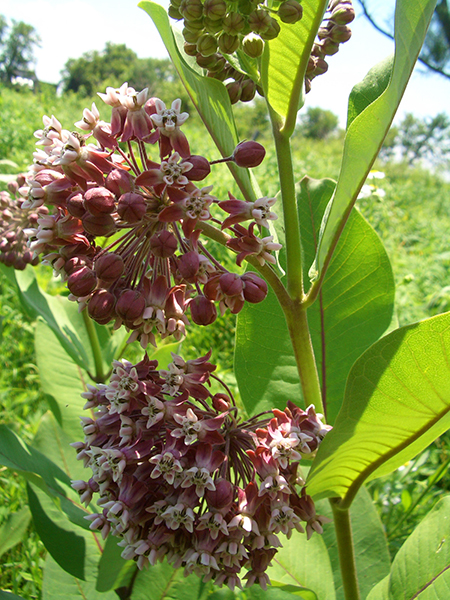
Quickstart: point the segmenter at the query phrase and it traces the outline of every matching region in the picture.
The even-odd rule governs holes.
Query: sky
[[[142,58],[164,58],[168,55],[151,20],[133,0],[1,0],[0,13],[10,19],[21,20],[33,26],[41,38],[41,47],[36,50],[38,80],[57,83],[65,63],[69,58],[76,58],[89,50],[103,50],[107,41],[119,44],[124,43]],[[375,30],[361,14],[358,3],[354,1],[357,17],[351,26],[353,34],[350,41],[342,45],[338,54],[329,58],[329,72],[313,80],[312,91],[306,96],[306,106],[318,106],[332,111],[339,116],[341,126],[345,125],[348,96],[353,86],[362,80],[371,67],[393,53],[394,47],[393,42]],[[450,80],[430,72],[419,65],[414,72],[398,112],[397,121],[408,111],[422,118],[431,117],[440,112],[447,112],[450,116]],[[383,20],[393,19],[395,0],[379,0],[373,4]],[[169,0],[160,0],[161,4],[167,6]]]

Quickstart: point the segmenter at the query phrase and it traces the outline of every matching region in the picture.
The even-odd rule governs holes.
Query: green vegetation
[[[391,159],[376,166],[386,177],[371,180],[373,193],[359,200],[359,208],[381,237],[391,260],[397,285],[396,317],[401,326],[450,309],[450,251],[447,245],[448,233],[450,183],[426,169]],[[34,324],[23,312],[14,288],[5,276],[0,276],[0,350],[4,367],[0,372],[0,422],[7,425],[28,442],[35,435],[39,421],[48,408],[45,396],[40,392],[33,348]],[[450,490],[450,480],[446,472],[450,457],[450,437],[446,434],[421,455],[389,476],[371,483],[369,489],[377,504],[380,516],[387,530],[392,554],[396,552],[406,537],[442,494]],[[55,115],[67,129],[81,117],[83,108],[96,101],[101,113],[108,116],[108,109],[96,98],[69,93],[58,99],[49,88],[36,95],[31,92],[0,88],[0,160],[13,161],[17,166],[15,173],[25,170],[36,146],[31,132],[42,127],[42,114]],[[0,587],[29,599],[39,598],[44,548],[29,524],[22,541],[1,554]],[[340,141],[333,138],[320,140],[321,135],[308,137],[300,126],[294,138],[295,172],[298,181],[306,174],[314,178],[338,174]],[[234,316],[225,314],[214,328],[193,328],[184,352],[188,358],[212,348],[222,374],[229,375],[227,381],[233,386],[231,371],[233,355]],[[9,523],[10,516],[27,506],[24,481],[6,468],[0,468],[0,529]],[[194,152],[218,159],[198,117],[193,116],[188,123],[188,135]],[[249,107],[241,107],[241,138],[257,137],[263,143],[269,140],[269,129],[251,115]],[[265,161],[254,173],[266,195],[275,195],[278,191],[272,174],[275,163],[273,151],[269,145]],[[216,166],[204,185],[214,184],[214,193],[224,199],[229,191],[239,194],[225,166]],[[52,283],[51,269],[40,266],[38,279],[49,291],[62,288]],[[6,162],[2,173],[12,173],[11,164]],[[167,103],[174,98],[168,93],[163,99]]]

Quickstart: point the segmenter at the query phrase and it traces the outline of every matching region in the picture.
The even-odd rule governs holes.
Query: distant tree
[[[448,0],[438,0],[429,28],[419,59],[427,68],[444,76],[450,79],[450,8]],[[394,39],[393,28],[389,25],[394,23],[394,18],[389,19],[389,24],[386,24],[382,23],[377,15],[377,0],[358,0],[361,6],[364,14],[371,24],[379,31],[392,39]]]
[[[188,106],[189,100],[174,67],[169,59],[139,58],[136,53],[124,44],[116,44],[108,42],[102,51],[92,51],[84,53],[81,57],[68,60],[62,72],[62,82],[64,91],[73,91],[90,97],[99,91],[104,91],[107,86],[118,87],[126,81],[138,91],[145,88],[149,88],[149,97],[156,95],[167,103],[178,97],[182,98],[184,107]]]
[[[13,83],[15,77],[29,78],[35,81],[37,80],[34,67],[34,48],[40,44],[40,38],[35,30],[32,26],[21,21],[12,20],[10,26],[4,16],[0,14],[0,81],[5,84],[9,85]]]
[[[431,118],[420,119],[408,112],[397,127],[393,128],[391,137],[387,141],[380,154],[382,158],[389,159],[397,154],[410,165],[414,164],[425,159],[429,164],[437,165],[442,163],[450,158],[450,118],[444,113],[440,113]]]
[[[338,117],[331,111],[323,109],[319,107],[308,107],[306,113],[300,117],[299,124],[299,131],[303,137],[324,140],[337,130],[339,122]]]

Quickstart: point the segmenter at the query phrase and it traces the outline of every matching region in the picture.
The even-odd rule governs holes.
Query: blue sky
[[[2,0],[1,13],[10,19],[22,20],[34,26],[42,40],[41,48],[37,50],[37,74],[39,79],[55,83],[59,81],[61,71],[68,58],[76,58],[86,51],[103,49],[106,42],[124,43],[142,57],[167,57],[166,51],[149,17],[139,8],[134,0]],[[352,87],[361,80],[372,66],[393,52],[393,43],[373,29],[363,16],[359,15],[352,25],[353,36],[349,42],[342,45],[339,53],[329,59],[329,72],[313,81],[313,90],[306,98],[306,106],[319,106],[333,111],[340,117],[341,125],[345,125],[347,100]],[[399,119],[405,112],[411,112],[421,117],[433,116],[439,112],[450,112],[450,81],[428,72],[420,65],[414,73],[399,110]],[[393,17],[395,0],[379,0],[375,4],[384,21]],[[163,0],[159,3],[167,6],[168,0]],[[355,8],[358,12],[359,6],[354,0]]]

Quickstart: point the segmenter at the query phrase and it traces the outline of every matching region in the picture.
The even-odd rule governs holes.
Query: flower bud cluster
[[[247,76],[233,67],[226,58],[240,49],[251,58],[256,58],[262,55],[265,41],[276,38],[280,31],[279,21],[290,24],[295,23],[302,18],[303,10],[298,0],[277,0],[269,4],[264,0],[243,0],[237,3],[226,0],[171,0],[168,12],[172,18],[183,21],[183,34],[185,41],[185,50],[188,55],[195,57],[198,65],[207,70],[210,76],[227,82],[227,88],[232,102],[252,100],[257,90],[256,84]]]
[[[73,481],[72,485],[87,506],[97,493],[99,512],[85,517],[91,521],[90,529],[101,531],[104,538],[110,533],[119,538],[123,558],[135,560],[139,568],[167,559],[176,568],[184,568],[185,576],[194,573],[220,586],[241,587],[241,570],[246,569],[247,586],[258,583],[265,589],[269,581],[266,570],[281,544],[279,533],[290,537],[293,531],[306,532],[309,539],[314,531],[321,533],[325,518],[318,515],[297,471],[301,457],[312,457],[330,427],[323,424],[312,406],[305,411],[290,403],[284,411],[276,410],[241,422],[234,401],[225,385],[215,395],[208,389],[212,379],[219,383],[208,355],[187,361],[175,354],[167,370],[157,370],[157,361],[150,361],[147,356],[138,364],[115,360],[110,383],[91,386],[83,396],[87,401],[85,408],[94,410],[93,418],[81,417],[86,441],[72,444],[92,474],[88,481]]]
[[[325,57],[336,54],[339,49],[339,45],[349,40],[351,36],[351,30],[348,25],[355,19],[355,13],[351,0],[330,0],[328,6],[327,11],[328,15],[319,29],[318,34],[318,40],[314,44],[307,68],[305,80],[305,87],[307,94],[311,88],[311,81],[317,76],[325,73],[328,69],[328,64]]]
[[[33,256],[33,252],[28,248],[28,239],[25,232],[28,228],[34,228],[36,225],[40,216],[48,215],[48,211],[46,207],[40,207],[36,209],[21,209],[22,201],[18,193],[18,188],[26,181],[22,175],[17,177],[16,181],[8,185],[9,192],[5,191],[0,191],[0,262],[19,270],[24,270],[27,264],[36,265],[39,261],[38,256]]]
[[[125,84],[119,89],[107,88],[106,94],[99,94],[112,109],[111,123],[103,122],[95,105],[84,111],[82,120],[75,124],[85,133],[65,131],[55,117],[44,117],[44,129],[35,133],[39,147],[30,172],[20,188],[24,209],[36,211],[45,204],[51,207],[51,213],[39,216],[33,227],[27,229],[30,249],[34,256],[41,255],[67,283],[71,299],[79,302],[80,310],[87,309],[89,316],[102,325],[114,321],[117,328],[123,324],[131,333],[129,341],[139,340],[144,349],[148,343],[156,344],[155,335],[182,337],[189,322],[187,311],[195,323],[206,326],[216,319],[218,306],[220,311],[239,312],[246,301],[255,303],[263,300],[267,293],[267,283],[254,273],[235,274],[228,271],[209,251],[200,237],[202,224],[206,222],[228,228],[239,239],[251,236],[253,247],[229,244],[241,257],[253,254],[260,264],[274,261],[271,252],[280,248],[265,237],[261,240],[254,235],[254,223],[265,226],[277,216],[269,210],[275,199],[263,198],[251,203],[238,200],[220,202],[212,193],[213,185],[197,186],[211,171],[211,164],[204,156],[192,155],[187,137],[180,128],[189,116],[181,110],[181,100],[175,100],[169,109],[159,98],[147,98],[148,90],[137,92]],[[256,142],[249,141],[240,143],[231,156],[214,162],[232,161],[240,167],[255,167],[264,159],[265,149]],[[234,229],[233,224],[248,220],[250,229]],[[217,218],[220,208],[231,214],[222,221]],[[92,137],[97,141],[96,145],[87,142]],[[157,155],[149,158],[152,147]],[[121,149],[126,142],[127,153]]]

